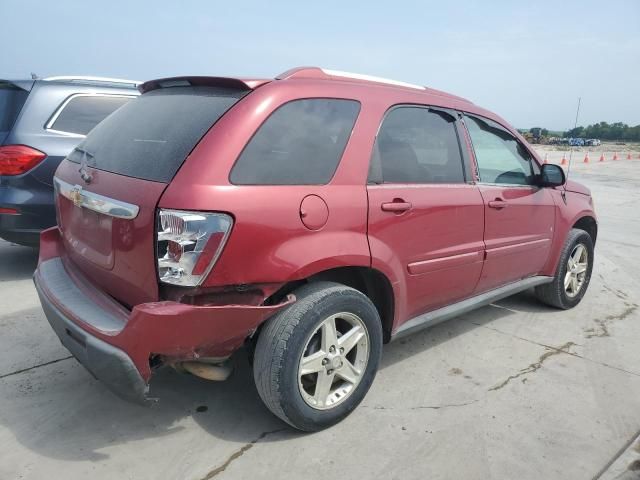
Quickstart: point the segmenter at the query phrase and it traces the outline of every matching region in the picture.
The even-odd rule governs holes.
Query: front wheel
[[[254,364],[254,378],[259,393],[266,406],[277,416],[294,427],[304,431],[316,431],[332,425],[342,420],[360,403],[371,386],[377,370],[382,350],[382,335],[381,322],[376,308],[366,296],[357,290],[333,282],[319,282],[304,286],[294,292],[298,300],[293,305],[269,319],[261,332],[256,346]]]
[[[551,306],[562,309],[572,308],[578,304],[585,294],[589,284],[593,267],[594,252],[593,241],[588,233],[579,229],[572,229],[569,233],[562,250],[553,282],[536,287],[535,291],[538,298],[543,302]]]

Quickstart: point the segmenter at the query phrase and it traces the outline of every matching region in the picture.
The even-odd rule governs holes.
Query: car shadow
[[[305,435],[294,430],[271,414],[263,404],[257,392],[246,352],[242,350],[234,356],[235,371],[227,381],[218,383],[179,373],[170,368],[160,369],[151,382],[150,394],[159,398],[158,402],[150,407],[141,407],[121,400],[114,396],[99,382],[95,380],[72,358],[0,380],[1,395],[4,412],[0,419],[20,443],[41,455],[72,461],[99,461],[109,457],[109,447],[149,438],[180,437],[190,423],[195,423],[207,433],[224,441],[245,445],[257,442],[276,442]],[[518,311],[540,311],[529,293],[523,293],[509,300],[507,308],[485,307],[385,346],[381,370],[498,319],[513,315]],[[66,441],[57,441],[63,433]],[[43,423],[42,418],[51,418]]]
[[[5,281],[29,279],[33,274],[37,265],[38,257],[38,251],[36,248],[26,247],[10,243],[0,239],[0,282]]]
[[[530,289],[515,295],[503,299],[495,303],[500,307],[510,309],[519,313],[537,313],[558,312],[559,310],[544,304],[535,297],[534,289]]]

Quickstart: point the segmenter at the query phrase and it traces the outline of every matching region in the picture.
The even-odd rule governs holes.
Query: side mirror
[[[566,181],[566,177],[563,168],[557,165],[553,164],[544,164],[541,166],[540,183],[541,187],[556,187],[564,185]]]

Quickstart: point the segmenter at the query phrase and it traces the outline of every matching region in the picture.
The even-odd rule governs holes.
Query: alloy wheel
[[[369,335],[364,323],[361,318],[352,313],[344,312],[332,315],[321,322],[308,339],[302,356],[299,363],[298,376],[300,393],[305,402],[314,409],[324,410],[332,408],[343,402],[353,393],[360,382],[366,369],[369,356]]]
[[[565,291],[568,297],[573,298],[580,292],[585,282],[588,266],[588,253],[587,248],[582,244],[580,243],[575,246],[570,255],[567,262],[567,269],[564,280],[564,285]]]

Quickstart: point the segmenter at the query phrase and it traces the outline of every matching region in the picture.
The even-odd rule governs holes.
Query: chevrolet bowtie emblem
[[[83,195],[82,194],[82,187],[77,185],[71,189],[69,196],[70,200],[74,203],[75,206],[80,207],[82,204]]]

